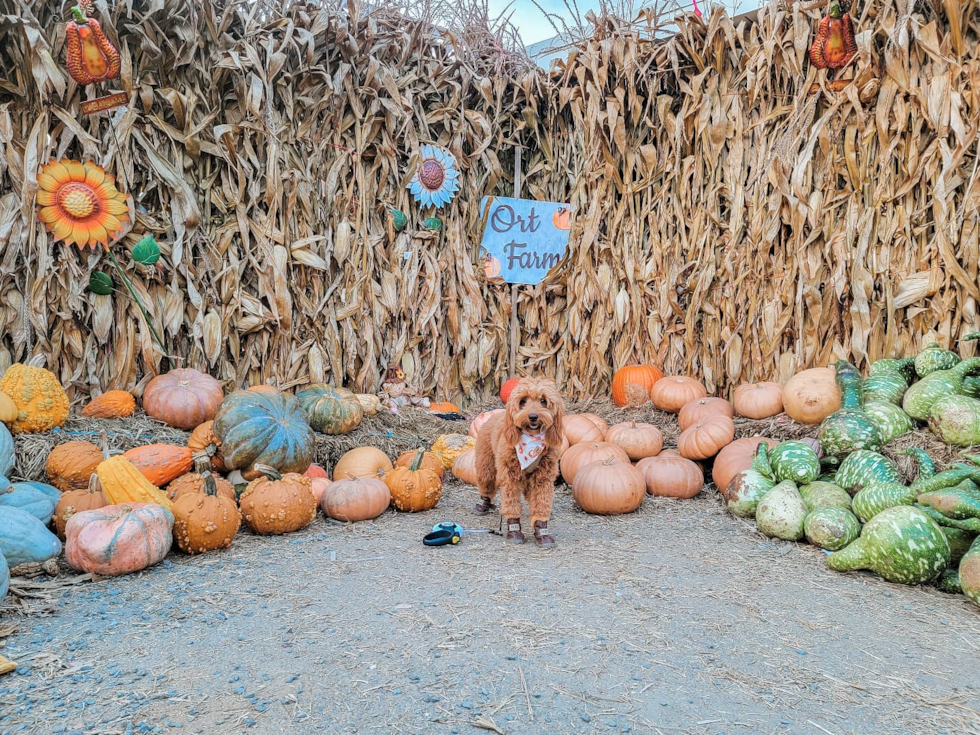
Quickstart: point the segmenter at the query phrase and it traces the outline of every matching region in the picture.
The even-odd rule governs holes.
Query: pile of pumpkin
[[[391,505],[402,511],[419,511],[434,508],[442,495],[442,474],[473,439],[449,434],[436,441],[431,450],[408,451],[393,463],[383,452],[370,446],[353,449],[338,461],[331,480],[324,469],[312,463],[315,441],[314,429],[331,435],[350,431],[372,407],[347,390],[314,384],[293,396],[263,385],[225,395],[218,381],[191,369],[178,369],[149,381],[142,402],[147,415],[191,432],[186,445],[153,444],[118,453],[85,441],[70,441],[55,447],[45,461],[49,483],[8,481],[15,459],[12,433],[47,431],[64,423],[68,415],[68,398],[55,376],[37,365],[12,365],[0,380],[0,505],[0,598],[6,593],[12,566],[46,563],[64,551],[66,560],[73,569],[105,575],[120,575],[142,570],[164,559],[173,544],[190,555],[230,547],[243,523],[256,534],[284,534],[302,529],[314,520],[318,507],[330,518],[351,523],[377,517]],[[87,416],[122,418],[134,414],[135,398],[126,391],[110,391],[93,400],[82,412]]]

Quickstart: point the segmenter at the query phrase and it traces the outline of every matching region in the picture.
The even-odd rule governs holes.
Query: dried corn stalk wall
[[[980,80],[977,4],[944,6],[945,14],[872,2],[861,10],[859,84],[837,97],[805,94],[815,75],[805,58],[815,21],[799,12],[766,10],[759,25],[734,27],[720,14],[708,26],[688,24],[671,43],[656,45],[603,28],[553,75],[483,76],[456,63],[441,40],[393,16],[357,19],[307,3],[250,6],[184,1],[98,3],[125,55],[120,87],[132,92],[133,103],[118,114],[81,118],[78,104],[104,90],[78,90],[62,68],[64,35],[55,4],[38,0],[0,0],[0,180],[0,367],[38,350],[79,393],[136,385],[161,364],[147,330],[127,298],[95,296],[84,291],[91,269],[106,268],[105,257],[54,244],[33,217],[36,167],[53,155],[91,159],[106,166],[135,197],[140,210],[136,230],[114,249],[120,255],[147,230],[156,234],[165,258],[131,273],[174,355],[237,385],[263,380],[288,385],[324,380],[376,391],[387,363],[399,359],[420,386],[449,398],[488,396],[508,368],[510,288],[485,281],[477,255],[480,199],[487,194],[510,195],[515,144],[524,148],[525,196],[573,203],[578,212],[567,265],[548,283],[521,291],[522,361],[529,371],[554,374],[572,393],[601,392],[618,365],[651,360],[703,377],[715,389],[743,380],[787,376],[793,369],[847,355],[858,361],[900,352],[935,336],[947,344],[976,326],[978,222],[977,124]],[[463,167],[460,196],[443,213],[443,233],[426,232],[405,188],[412,154],[427,142],[449,146]],[[397,235],[387,222],[389,204],[410,213],[409,229]]]

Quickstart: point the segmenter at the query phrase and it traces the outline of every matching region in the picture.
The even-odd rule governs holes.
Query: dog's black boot
[[[478,514],[485,514],[495,508],[490,498],[481,495],[480,501],[474,506],[474,512]]]
[[[539,547],[546,548],[552,548],[556,546],[556,541],[548,532],[548,521],[537,521],[533,523],[535,541]]]
[[[506,523],[507,527],[506,532],[506,540],[508,543],[521,544],[525,543],[525,537],[521,530],[520,518],[514,519],[506,519]]]

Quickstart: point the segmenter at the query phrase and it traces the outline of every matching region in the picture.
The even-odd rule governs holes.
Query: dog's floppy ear
[[[501,433],[503,439],[507,447],[515,447],[520,440],[521,432],[517,426],[515,418],[518,411],[519,400],[515,390],[508,401],[506,406]]]
[[[552,448],[561,448],[563,441],[563,426],[565,415],[565,411],[564,402],[556,385],[553,391],[549,390],[548,395],[549,401],[553,415],[553,421],[545,436],[545,440],[547,445]]]

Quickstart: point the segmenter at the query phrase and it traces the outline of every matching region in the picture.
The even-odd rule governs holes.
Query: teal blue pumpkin
[[[62,493],[58,488],[46,483],[31,481],[23,481],[14,484],[15,487],[20,486],[27,486],[46,495],[56,505],[60,500]]]
[[[25,563],[41,563],[59,555],[62,549],[61,543],[55,535],[51,533],[39,519],[25,511],[14,507],[0,506],[0,555],[4,556],[8,565],[12,567]]]
[[[0,552],[0,603],[5,597],[9,587],[10,574],[9,573],[9,568],[4,555]]]
[[[359,426],[363,417],[363,409],[355,394],[345,389],[325,384],[313,384],[297,393],[297,398],[307,415],[311,426],[315,431],[330,435],[346,434]]]
[[[311,463],[315,444],[315,436],[299,403],[294,397],[285,394],[260,391],[237,391],[224,399],[219,408],[213,424],[214,435],[221,443],[221,452],[227,469],[252,473],[256,464],[268,465],[283,474],[293,472],[304,473]]]
[[[29,513],[40,520],[46,525],[50,522],[56,503],[42,492],[29,486],[25,483],[15,483],[4,491],[0,491],[0,507],[9,507],[18,508]]]
[[[15,464],[15,449],[13,439],[9,431],[5,425],[0,422],[0,476],[5,477],[9,475]]]

